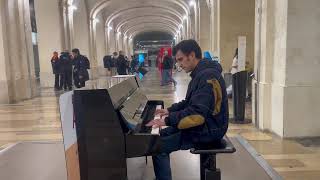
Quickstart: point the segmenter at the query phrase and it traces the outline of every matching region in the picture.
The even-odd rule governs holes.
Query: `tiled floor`
[[[320,154],[319,139],[311,139],[285,140],[277,137],[271,134],[262,132],[258,130],[252,125],[236,125],[230,124],[228,135],[233,136],[240,135],[247,139],[250,143],[284,179],[293,180],[320,180]],[[60,93],[54,93],[52,89],[42,89],[42,96],[34,99],[11,105],[0,105],[0,150],[14,143],[21,141],[53,141],[62,140],[59,110],[57,97]],[[177,87],[169,86],[163,87],[159,86],[159,77],[157,71],[151,71],[142,82],[144,91],[148,95],[149,99],[161,99],[165,101],[165,105],[167,106],[184,98],[189,80],[189,76],[183,73],[176,73],[175,77],[179,84]],[[251,111],[250,104],[247,104],[247,111],[246,116],[251,119]],[[94,84],[96,82],[90,82]]]

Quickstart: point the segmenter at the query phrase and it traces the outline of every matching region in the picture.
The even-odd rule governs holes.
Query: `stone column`
[[[0,29],[0,104],[7,103],[9,103],[10,102],[8,82],[8,78],[9,80],[11,78],[7,76],[9,75],[10,76],[9,72],[10,68],[10,64],[9,63],[6,59],[8,56],[7,41],[6,34],[6,30],[5,26],[1,26]],[[6,8],[5,3],[4,1],[0,1],[0,24],[2,25],[6,23],[5,16],[5,10]]]
[[[210,12],[206,1],[201,1],[200,4],[200,8],[199,6],[200,12],[200,31],[199,35],[200,39],[199,38],[200,46],[203,51],[207,51],[211,50],[210,43]]]
[[[212,2],[213,6],[213,53],[216,55],[214,56],[220,57],[220,0],[216,0]]]
[[[38,95],[38,86],[36,82],[34,63],[34,58],[32,46],[29,1],[21,0],[13,1],[9,0],[7,1],[1,1],[1,11],[0,15],[1,19],[1,24],[7,26],[2,26],[0,42],[2,45],[2,49],[3,53],[0,62],[4,66],[2,68],[6,74],[1,78],[2,86],[5,90],[1,96],[9,95],[1,98],[2,103],[11,103],[31,98]]]

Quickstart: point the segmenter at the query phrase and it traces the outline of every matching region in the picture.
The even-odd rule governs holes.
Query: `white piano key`
[[[160,132],[160,128],[159,127],[157,128],[152,128],[151,134],[153,134],[158,135]]]

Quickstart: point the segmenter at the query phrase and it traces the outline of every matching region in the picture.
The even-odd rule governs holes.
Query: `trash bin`
[[[242,72],[238,72],[232,75],[232,83],[233,91],[232,89],[233,108],[233,113],[234,117],[229,119],[231,123],[240,124],[244,124],[251,123],[251,120],[247,119],[245,119],[245,110],[246,94],[246,90],[248,75],[247,71],[240,71]]]

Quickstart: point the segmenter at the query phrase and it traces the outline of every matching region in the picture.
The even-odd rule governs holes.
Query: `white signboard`
[[[245,71],[246,61],[246,36],[239,36],[238,39],[238,72]]]

